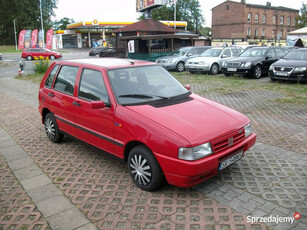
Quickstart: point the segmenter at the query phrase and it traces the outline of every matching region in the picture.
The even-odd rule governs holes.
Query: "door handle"
[[[79,103],[75,101],[73,101],[73,105],[77,106],[81,106],[81,103]]]
[[[49,92],[48,95],[48,96],[52,97],[56,96],[54,94]]]

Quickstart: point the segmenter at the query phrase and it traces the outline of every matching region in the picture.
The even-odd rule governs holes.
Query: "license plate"
[[[238,71],[237,70],[237,68],[227,68],[227,71],[234,72]]]
[[[288,73],[286,72],[276,72],[276,76],[283,76],[287,77],[288,75]]]
[[[229,158],[228,158],[220,163],[218,170],[219,171],[220,171],[234,163],[242,158],[243,154],[243,151],[242,151],[238,153]]]

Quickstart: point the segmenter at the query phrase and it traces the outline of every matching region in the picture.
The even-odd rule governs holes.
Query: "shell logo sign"
[[[98,20],[96,19],[93,20],[93,25],[98,25]]]

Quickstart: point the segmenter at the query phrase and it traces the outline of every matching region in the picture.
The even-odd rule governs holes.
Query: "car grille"
[[[211,141],[211,143],[213,150],[214,153],[217,153],[227,149],[230,147],[235,145],[239,143],[245,139],[245,135],[243,127],[242,129],[236,131],[232,133],[222,137],[213,141]]]
[[[292,67],[276,67],[278,66],[274,67],[274,71],[289,72],[293,71],[294,68]]]
[[[166,60],[157,60],[158,63],[166,63]]]
[[[240,62],[227,62],[227,67],[238,67],[242,64]]]

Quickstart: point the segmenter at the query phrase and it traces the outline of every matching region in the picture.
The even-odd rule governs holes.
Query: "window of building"
[[[273,24],[276,24],[276,16],[273,16]]]
[[[264,37],[265,37],[266,33],[266,30],[264,29],[262,29],[262,33],[261,36]]]
[[[259,15],[257,13],[255,16],[255,23],[258,23],[259,19]]]
[[[255,29],[255,37],[258,37],[258,29]]]
[[[247,36],[251,36],[251,29],[249,29],[251,28],[247,29]]]
[[[266,23],[266,15],[263,15],[262,18],[262,23]]]
[[[281,30],[279,34],[279,39],[282,39],[283,37],[283,30]]]
[[[280,19],[280,23],[281,25],[284,24],[284,16],[281,16]]]
[[[248,22],[251,22],[251,13],[249,13],[247,19]]]
[[[287,25],[291,25],[291,17],[288,17]]]
[[[226,10],[229,10],[229,5],[226,5]]]
[[[272,30],[272,39],[275,39],[275,30]]]
[[[296,20],[297,19],[293,18],[293,26],[297,25],[296,24]]]

